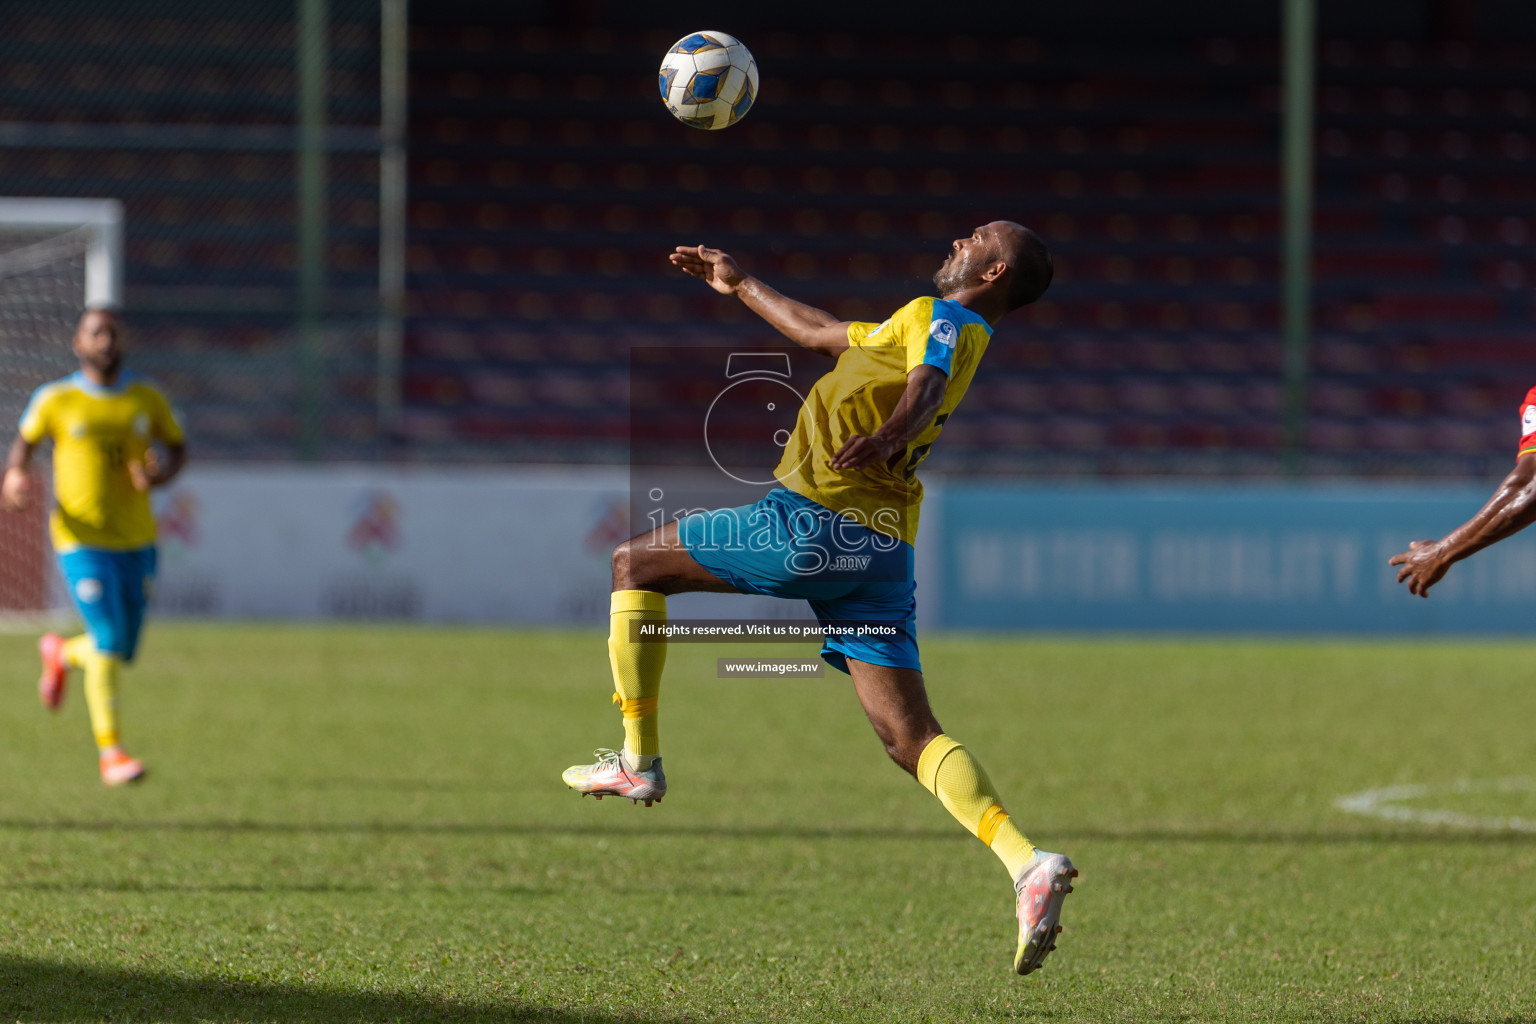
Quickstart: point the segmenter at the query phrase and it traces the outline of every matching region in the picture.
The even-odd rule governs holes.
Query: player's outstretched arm
[[[1523,455],[1489,500],[1474,517],[1441,539],[1413,542],[1408,550],[1391,557],[1389,564],[1400,567],[1396,580],[1407,583],[1411,593],[1426,598],[1431,587],[1443,578],[1451,565],[1524,529],[1536,521],[1536,453]]]
[[[25,509],[29,503],[32,486],[29,467],[34,446],[18,434],[9,450],[3,476],[0,480],[0,506],[9,511],[19,511]]]
[[[758,279],[744,273],[732,258],[722,251],[700,245],[693,247],[678,246],[669,258],[673,264],[689,274],[704,281],[721,294],[734,295],[783,335],[801,346],[835,358],[848,348],[847,323],[838,321],[830,313],[788,298]]]
[[[906,446],[933,422],[947,391],[948,378],[942,369],[923,363],[910,371],[906,388],[889,418],[871,436],[853,435],[834,454],[831,464],[832,469],[857,469],[888,460],[895,454],[905,450]]]

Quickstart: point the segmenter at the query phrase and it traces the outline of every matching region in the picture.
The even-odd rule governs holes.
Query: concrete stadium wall
[[[1411,540],[1441,535],[1476,510],[1489,489],[1373,487],[1014,486],[935,480],[929,486],[918,560],[920,620],[924,627],[1088,631],[1371,633],[1521,633],[1529,631],[1536,602],[1536,530],[1456,567],[1428,602],[1409,597],[1385,562]],[[606,621],[610,550],[628,534],[625,469],[420,469],[364,467],[280,468],[198,466],[156,497],[162,548],[157,603],[159,614],[229,618],[420,620],[431,622],[597,624]],[[766,598],[693,595],[672,601],[673,618],[805,618],[803,605]]]
[[[401,620],[447,623],[607,623],[611,549],[628,536],[627,471],[621,468],[475,469],[419,469],[368,466],[272,467],[195,465],[155,497],[161,549],[155,606],[159,615],[220,618]],[[771,598],[693,595],[672,602],[674,617],[767,618],[806,617]]]

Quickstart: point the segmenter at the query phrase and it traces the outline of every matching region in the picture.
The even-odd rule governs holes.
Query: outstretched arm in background
[[[1442,579],[1451,565],[1522,530],[1536,521],[1536,452],[1523,456],[1482,509],[1470,520],[1438,541],[1430,540],[1413,542],[1408,550],[1392,557],[1389,564],[1402,567],[1397,576],[1398,582],[1406,582],[1411,593],[1427,598],[1430,588]]]
[[[830,313],[788,298],[754,277],[745,274],[727,253],[700,245],[695,247],[679,246],[669,258],[673,264],[689,274],[704,281],[720,294],[737,296],[753,311],[786,337],[805,348],[835,358],[848,348],[847,322],[839,322]]]

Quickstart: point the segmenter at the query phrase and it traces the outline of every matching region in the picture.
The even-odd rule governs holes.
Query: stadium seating
[[[1284,417],[1278,290],[1278,69],[1272,44],[1212,39],[1110,49],[1023,38],[768,35],[751,41],[764,73],[759,105],[739,127],[713,134],[674,123],[654,96],[654,66],[670,37],[542,28],[413,26],[411,41],[409,312],[403,422],[385,438],[372,427],[370,300],[376,271],[376,164],[365,151],[332,157],[328,279],[336,324],[328,336],[327,455],[462,460],[622,460],[628,431],[626,364],[636,346],[752,345],[773,339],[762,323],[665,264],[672,245],[705,242],[735,251],[751,271],[840,317],[876,319],[923,291],[953,238],[996,216],[1035,225],[1057,254],[1057,280],[1047,298],[999,328],[983,374],[928,466],[976,472],[1278,474]],[[1489,475],[1510,456],[1515,404],[1536,378],[1529,285],[1535,274],[1529,45],[1327,41],[1320,66],[1314,322],[1308,437],[1314,473]],[[243,126],[252,132],[244,150],[99,143],[0,150],[0,194],[125,195],[129,208],[129,291],[144,362],[171,378],[208,450],[223,457],[279,457],[299,433],[292,310],[296,260],[291,156],[258,133],[289,123],[294,99],[284,43],[242,48],[239,23],[118,19],[115,32],[138,32],[159,59],[139,61],[125,80],[102,61],[75,59],[59,81],[42,81],[59,39],[35,16],[14,24],[16,56],[0,75],[0,121],[33,121],[41,95],[68,109],[51,118],[113,127],[165,121]],[[374,28],[356,3],[336,16],[333,121],[346,129],[376,119]]]
[[[951,238],[990,216],[1013,215],[1036,225],[1058,254],[1058,281],[1045,302],[1000,330],[985,373],[930,467],[1071,472],[1277,471],[1284,410],[1276,292],[1278,227],[1275,54],[1224,41],[1111,54],[1016,39],[955,39],[936,49],[913,37],[877,40],[881,76],[869,82],[824,74],[830,46],[779,38],[759,58],[771,62],[759,106],[741,127],[719,135],[687,131],[660,118],[640,66],[669,41],[485,28],[470,51],[458,32],[421,29],[413,37],[414,241],[432,256],[418,283],[433,310],[463,309],[462,288],[480,272],[484,317],[533,320],[550,343],[537,346],[540,370],[580,375],[594,352],[566,353],[556,340],[570,332],[598,341],[601,361],[619,366],[633,344],[747,344],[768,339],[764,327],[664,266],[670,244],[703,240],[739,252],[754,271],[839,315],[875,319],[923,288]],[[1515,127],[1531,101],[1520,90],[1529,51],[1500,48],[1480,61],[1477,88],[1468,87],[1462,57],[1421,45],[1328,46],[1321,71],[1316,276],[1316,325],[1308,439],[1326,470],[1355,473],[1485,473],[1508,457],[1510,413],[1536,367],[1528,346],[1528,226],[1520,217],[1530,140]],[[486,356],[472,346],[456,355],[428,339],[437,331],[496,331],[458,316],[413,331],[413,370],[439,380],[481,373]],[[517,414],[481,388],[463,387],[444,406],[467,418]],[[603,58],[563,85],[555,70],[583,49]]]

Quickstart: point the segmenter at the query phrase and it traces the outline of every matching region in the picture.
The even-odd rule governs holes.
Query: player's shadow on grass
[[[437,836],[515,836],[665,839],[697,839],[968,842],[971,838],[959,828],[887,828],[854,826],[658,824],[655,816],[643,820],[582,823],[510,821],[503,822],[339,821],[291,822],[268,820],[198,820],[0,819],[0,831],[75,832],[131,832],[324,835]],[[1377,829],[1347,826],[1316,828],[1171,827],[1123,829],[1064,825],[1049,830],[1060,842],[1089,841],[1231,845],[1287,845],[1306,846],[1464,842],[1516,845],[1536,844],[1536,831],[1480,830],[1427,826],[1416,829]]]
[[[45,893],[69,893],[92,892],[128,894],[173,893],[197,893],[221,895],[287,893],[300,894],[367,894],[404,891],[404,887],[328,882],[203,883],[192,881],[165,883],[134,880],[105,881],[97,880],[74,883],[32,880],[0,881],[0,891],[23,891]],[[528,887],[504,886],[501,891],[517,894],[530,894],[537,891]]]
[[[45,1020],[61,1024],[123,1020],[153,1020],[173,1024],[252,1020],[330,1022],[478,1022],[498,1024],[532,1021],[553,1024],[632,1024],[665,1018],[612,1015],[600,1012],[570,1011],[509,998],[494,1003],[435,997],[414,992],[359,992],[300,984],[266,983],[214,976],[186,977],[129,968],[92,966],[0,955],[0,1020]]]
[[[295,779],[280,777],[259,780],[262,786],[270,790],[297,791],[338,791],[425,793],[523,793],[527,788],[510,782],[501,785],[483,780],[330,776],[332,777]],[[252,780],[249,776],[243,779],[206,777],[203,782],[217,785],[248,785]]]
[[[465,1024],[650,1024],[676,1019],[641,1015],[615,1015],[599,1011],[565,1010],[511,998],[490,1002],[435,997],[416,992],[360,992],[300,984],[264,983],[214,976],[188,977],[121,967],[99,967],[0,954],[0,1020],[43,1020],[56,1024],[94,1024],[101,1021],[145,1020],[176,1024],[202,1022],[305,1021],[314,1024],[372,1022],[461,1022]],[[1432,1014],[1376,1018],[1382,1024],[1472,1024],[1471,1018]],[[1480,1024],[1516,1024],[1517,1018],[1478,1018]],[[742,1019],[755,1019],[749,1012]]]

